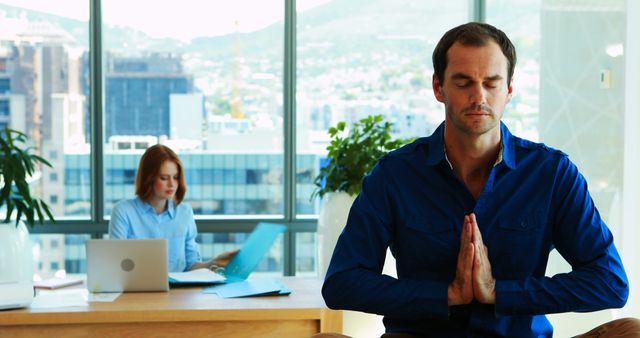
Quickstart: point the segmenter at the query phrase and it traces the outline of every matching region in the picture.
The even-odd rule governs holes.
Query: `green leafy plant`
[[[29,187],[28,178],[34,174],[38,162],[51,167],[50,163],[42,157],[30,153],[33,148],[27,145],[27,135],[21,132],[7,128],[5,128],[0,136],[0,207],[6,205],[6,217],[4,222],[9,222],[11,218],[13,211],[17,211],[16,220],[16,225],[18,225],[22,217],[26,216],[26,222],[29,226],[34,227],[36,214],[40,224],[44,224],[44,212],[50,220],[55,221],[48,205],[40,199],[32,197]]]
[[[392,139],[390,134],[392,123],[383,121],[382,115],[367,116],[354,124],[345,137],[346,122],[339,122],[336,127],[331,127],[328,131],[331,138],[330,144],[327,146],[329,163],[321,169],[314,181],[316,187],[311,196],[311,200],[318,196],[322,198],[326,193],[344,191],[351,195],[357,195],[361,190],[361,182],[364,177],[373,167],[380,157],[404,144],[413,141],[413,139]]]

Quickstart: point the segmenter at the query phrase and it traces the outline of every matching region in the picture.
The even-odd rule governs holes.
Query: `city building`
[[[106,138],[116,135],[171,135],[172,131],[171,117],[172,95],[193,93],[192,75],[186,74],[183,70],[181,57],[177,55],[153,53],[149,55],[133,57],[112,55],[107,55],[105,70],[106,95],[105,106],[105,134]],[[173,97],[174,104],[179,98]],[[200,107],[204,106],[199,102]]]

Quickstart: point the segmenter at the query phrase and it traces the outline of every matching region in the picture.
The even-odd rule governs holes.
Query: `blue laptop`
[[[203,283],[208,284],[234,282],[246,280],[255,269],[269,249],[270,249],[280,235],[286,231],[286,226],[279,224],[260,222],[251,233],[246,241],[236,255],[225,268],[217,271],[212,271],[208,269],[201,269],[184,272],[177,272],[169,273],[169,282],[172,284],[194,284]]]

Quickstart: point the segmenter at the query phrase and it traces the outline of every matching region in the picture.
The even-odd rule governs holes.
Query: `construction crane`
[[[231,112],[232,118],[237,119],[244,119],[244,114],[242,110],[242,99],[240,91],[241,87],[241,70],[240,47],[240,39],[239,24],[237,19],[235,22],[234,43],[233,45],[234,51],[233,80],[232,87]]]

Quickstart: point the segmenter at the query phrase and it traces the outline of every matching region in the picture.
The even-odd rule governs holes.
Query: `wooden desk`
[[[286,277],[282,281],[293,292],[288,296],[256,297],[224,299],[214,294],[201,293],[202,288],[174,288],[169,292],[139,293],[124,293],[113,302],[90,302],[88,307],[65,307],[49,309],[20,309],[0,311],[0,337],[193,337],[308,337],[319,332],[342,332],[342,312],[327,309],[320,293],[321,280]]]

